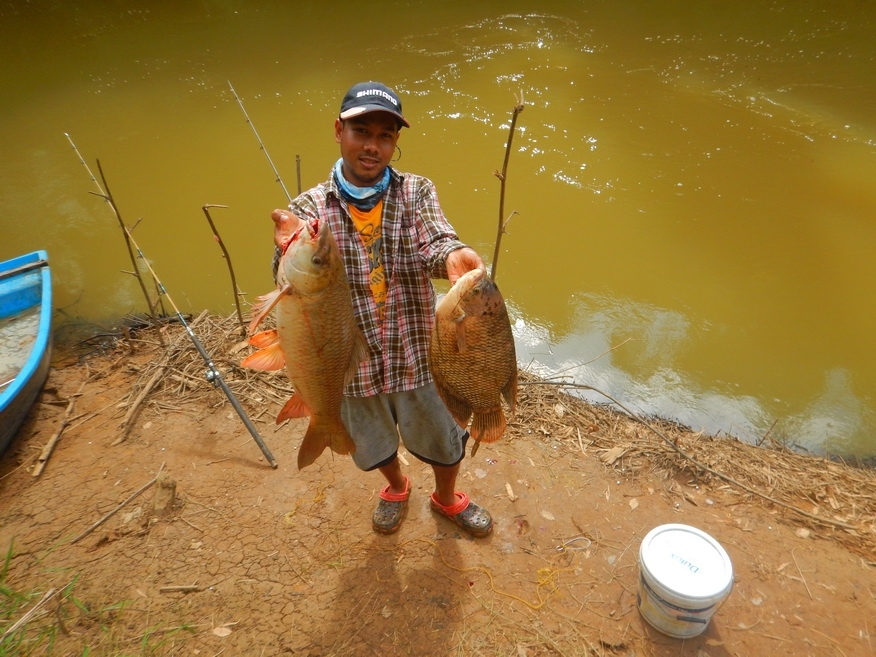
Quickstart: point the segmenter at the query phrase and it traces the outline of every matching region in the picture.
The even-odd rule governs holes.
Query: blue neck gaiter
[[[386,168],[383,177],[377,184],[367,187],[359,187],[352,184],[344,178],[342,170],[342,158],[339,158],[334,167],[334,179],[343,199],[362,210],[370,210],[379,202],[389,185],[391,177],[389,167]]]

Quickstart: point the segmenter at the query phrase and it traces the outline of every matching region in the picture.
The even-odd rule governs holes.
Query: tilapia
[[[475,442],[471,452],[474,456],[481,441],[494,442],[502,436],[506,428],[506,420],[501,401],[503,397],[512,414],[515,410],[517,395],[517,367],[515,345],[505,302],[497,286],[483,269],[475,269],[461,276],[438,304],[431,339],[429,357],[430,368],[439,394],[457,423],[465,429],[471,419],[470,433]]]
[[[249,327],[250,343],[259,349],[241,362],[242,366],[263,370],[285,369],[295,391],[276,418],[278,424],[289,418],[311,417],[298,454],[298,469],[313,463],[327,447],[337,454],[349,454],[355,451],[355,446],[341,419],[341,406],[344,387],[357,370],[359,363],[367,358],[367,343],[355,320],[349,285],[338,247],[327,223],[321,220],[304,220],[284,211],[274,211],[276,241],[282,252],[277,271],[277,290],[260,298]],[[273,309],[277,328],[252,334]]]

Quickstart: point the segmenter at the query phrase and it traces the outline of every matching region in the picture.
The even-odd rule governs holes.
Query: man
[[[373,530],[388,535],[398,530],[406,512],[411,487],[409,478],[403,474],[398,457],[399,436],[410,453],[433,468],[435,484],[430,507],[475,537],[487,536],[492,528],[491,514],[454,489],[469,433],[457,425],[437,394],[428,369],[428,351],[436,300],[431,278],[448,278],[452,283],[467,271],[485,266],[480,256],[461,241],[441,210],[432,181],[416,175],[400,173],[390,166],[402,127],[409,127],[396,91],[379,82],[356,83],[344,96],[334,130],[341,154],[327,181],[298,196],[288,207],[295,216],[326,220],[340,248],[349,282],[357,321],[367,339],[369,355],[345,390],[342,418],[355,444],[354,463],[363,471],[379,470],[387,481],[372,517]],[[274,257],[275,276],[280,251]]]

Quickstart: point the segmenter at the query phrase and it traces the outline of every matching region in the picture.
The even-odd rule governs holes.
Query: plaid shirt
[[[361,363],[354,378],[345,389],[345,395],[360,397],[415,389],[432,381],[428,363],[428,352],[434,318],[436,297],[431,278],[447,278],[446,259],[449,253],[465,246],[442,212],[433,183],[424,177],[399,173],[390,167],[391,181],[383,199],[382,236],[382,256],[387,280],[387,298],[382,323],[369,284],[370,267],[368,257],[349,215],[346,201],[342,199],[332,177],[296,198],[289,206],[290,211],[303,218],[319,218],[327,221],[339,247],[350,284],[353,304],[358,323],[368,342],[369,359]],[[273,263],[275,279],[280,253],[276,249]]]

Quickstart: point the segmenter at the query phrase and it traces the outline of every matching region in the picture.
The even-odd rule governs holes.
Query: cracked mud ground
[[[671,464],[660,439],[622,416],[549,391],[528,402],[528,385],[508,436],[463,461],[459,487],[492,512],[496,529],[487,539],[471,539],[429,510],[430,470],[402,450],[413,488],[408,515],[399,533],[388,537],[373,533],[369,518],[382,483],[378,474],[358,472],[348,458],[324,454],[315,465],[298,472],[294,459],[306,420],[275,427],[276,402],[262,397],[245,401],[280,467],[272,470],[222,393],[205,385],[199,394],[188,394],[192,380],[148,397],[123,443],[112,445],[147,367],[162,356],[158,346],[146,344],[119,346],[81,361],[57,357],[46,388],[21,432],[0,463],[0,544],[9,557],[4,585],[28,598],[14,617],[0,619],[0,634],[53,588],[57,591],[25,626],[24,643],[40,655],[507,655],[517,657],[542,655],[845,656],[876,655],[876,572],[872,516],[857,514],[853,530],[813,521],[726,483]],[[703,634],[684,640],[671,639],[645,624],[636,606],[639,543],[650,529],[664,523],[687,523],[708,532],[728,551],[734,567],[735,586]],[[166,515],[152,510],[157,488],[152,485],[79,540],[72,541],[158,475],[160,468],[176,482],[176,502]],[[710,462],[749,461],[769,470],[771,455],[764,450],[724,440]],[[71,399],[76,401],[60,440],[38,478],[31,474],[40,451],[61,424]],[[848,470],[860,487],[852,497],[873,505],[873,474]],[[843,513],[826,496],[813,494],[805,511]],[[673,437],[680,446],[721,442],[676,429]]]

